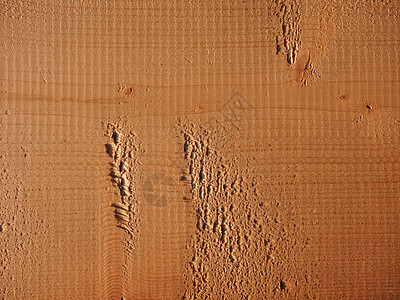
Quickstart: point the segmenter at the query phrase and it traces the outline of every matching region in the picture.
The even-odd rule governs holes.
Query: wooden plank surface
[[[399,2],[394,0],[242,1],[20,1],[10,0],[1,2],[0,103],[0,299],[395,299],[400,297],[399,174],[400,154],[399,47]]]

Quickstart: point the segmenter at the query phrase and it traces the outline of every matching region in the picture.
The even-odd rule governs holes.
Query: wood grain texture
[[[400,157],[399,44],[400,8],[397,0],[345,0],[207,1],[80,1],[68,0],[27,1],[5,0],[0,6],[0,299],[359,299],[370,298],[395,299],[400,297],[399,174]],[[112,124],[135,135],[135,142],[126,148],[135,149],[134,166],[127,171],[136,210],[128,217],[137,221],[133,248],[127,249],[127,231],[118,227],[115,203],[122,203],[121,190],[111,180],[110,174],[116,161],[107,152],[110,136],[106,124]],[[127,250],[131,261],[126,264]]]

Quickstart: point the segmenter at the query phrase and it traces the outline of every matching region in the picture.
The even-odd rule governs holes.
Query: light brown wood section
[[[5,0],[0,6],[0,299],[396,299],[400,297],[400,188],[400,153],[399,2],[394,0],[370,0],[182,1],[81,1],[67,0],[27,1]],[[119,150],[132,167],[127,171],[120,166]],[[117,142],[109,124],[117,126],[123,134]],[[121,186],[131,195],[128,201]],[[115,205],[124,206],[117,212]]]

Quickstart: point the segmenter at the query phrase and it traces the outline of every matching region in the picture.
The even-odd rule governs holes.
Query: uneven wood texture
[[[400,192],[400,154],[399,47],[400,9],[398,0],[369,0],[183,1],[79,1],[71,0],[25,1],[7,0],[0,3],[0,299],[199,299],[395,299],[400,297]]]

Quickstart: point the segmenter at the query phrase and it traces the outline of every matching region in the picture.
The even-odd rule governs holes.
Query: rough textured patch
[[[291,65],[295,63],[297,59],[298,53],[301,47],[301,29],[300,24],[301,20],[300,1],[298,0],[276,0],[276,16],[278,17],[281,28],[280,34],[276,38],[277,55],[281,53],[285,55],[287,62]]]
[[[124,284],[129,285],[129,279],[131,271],[132,256],[134,249],[141,218],[138,217],[137,200],[134,175],[135,171],[135,166],[138,162],[137,155],[139,151],[138,144],[135,134],[131,131],[116,124],[107,123],[107,134],[111,141],[106,145],[107,151],[112,159],[110,176],[120,196],[120,202],[116,202],[112,204],[114,210],[114,214],[117,221],[117,226],[124,230],[127,234],[124,241],[125,257],[125,261],[123,266]]]
[[[187,265],[186,288],[183,299],[219,299],[219,295],[223,295],[227,299],[264,299],[270,297],[304,297],[312,296],[312,290],[315,286],[315,282],[301,263],[302,253],[310,241],[291,217],[281,199],[290,197],[290,181],[281,184],[282,190],[275,190],[261,179],[248,170],[249,164],[243,165],[236,159],[225,159],[214,147],[215,140],[208,130],[191,126],[184,126],[182,132],[185,141],[184,151],[188,166],[188,173],[191,179],[191,189],[194,213],[196,217],[196,232],[187,246],[192,255]]]

